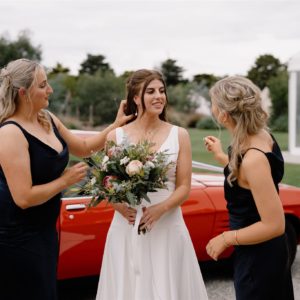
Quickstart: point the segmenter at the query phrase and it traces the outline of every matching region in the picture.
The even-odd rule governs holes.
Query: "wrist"
[[[220,235],[222,236],[223,243],[226,248],[230,247],[231,245],[228,241],[225,235],[226,232],[224,232]]]

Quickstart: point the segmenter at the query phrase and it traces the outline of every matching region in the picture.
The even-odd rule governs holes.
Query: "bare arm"
[[[0,153],[0,163],[6,178],[9,189],[16,204],[23,209],[44,203],[57,194],[69,186],[83,179],[86,174],[87,167],[85,163],[80,163],[68,169],[58,178],[46,184],[37,185],[33,185],[32,181],[30,165],[30,159],[28,149],[28,143],[19,128],[13,125],[8,125],[0,129],[0,138],[1,142]]]
[[[115,122],[107,127],[103,130],[97,134],[93,136],[85,138],[76,136],[68,129],[67,129],[59,119],[52,114],[51,115],[57,127],[60,134],[66,142],[68,146],[70,153],[76,156],[81,157],[88,157],[94,152],[101,150],[104,146],[106,139],[108,133],[112,130],[124,124],[132,118],[132,116],[126,116],[124,113],[124,109],[127,101],[123,100],[120,105],[116,118]]]
[[[272,179],[270,166],[268,161],[264,154],[254,150],[249,150],[241,165],[241,173],[244,177],[245,183],[252,193],[261,221],[260,221],[238,231],[238,242],[243,245],[256,244],[273,238],[282,235],[285,229],[285,222],[284,213],[281,201]]]
[[[176,187],[174,192],[164,201],[155,205],[153,205],[145,209],[143,216],[140,222],[141,224],[145,224],[141,227],[141,230],[145,228],[151,228],[154,222],[160,218],[163,214],[172,209],[181,205],[188,197],[190,191],[191,183],[192,162],[191,147],[189,135],[187,131],[183,128],[179,128],[179,140],[180,148],[178,156],[176,174]]]
[[[282,204],[273,182],[269,163],[265,155],[257,151],[253,150],[254,151],[249,151],[243,160],[240,170],[243,186],[250,189],[253,195],[256,206],[261,220],[251,225],[236,231],[229,231],[212,239],[207,246],[208,254],[212,256],[215,259],[224,251],[227,246],[232,245],[248,245],[260,243],[274,238],[283,234],[285,229],[285,222]]]
[[[208,136],[204,138],[205,148],[206,146],[207,151],[212,152],[214,155],[215,160],[221,164],[224,168],[228,163],[229,162],[228,158],[228,155],[223,152],[221,142],[219,139],[213,136]]]

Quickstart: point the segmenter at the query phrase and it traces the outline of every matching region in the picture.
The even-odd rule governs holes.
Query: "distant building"
[[[289,78],[289,150],[291,154],[300,155],[300,52],[290,59],[288,64]]]

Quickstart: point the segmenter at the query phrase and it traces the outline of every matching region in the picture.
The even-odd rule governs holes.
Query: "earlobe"
[[[20,96],[24,97],[26,94],[26,90],[22,87],[21,87],[18,92],[19,92],[19,96]]]

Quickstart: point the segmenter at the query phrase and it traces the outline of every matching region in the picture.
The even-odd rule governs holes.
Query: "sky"
[[[208,1],[202,0],[195,1],[183,0],[137,0],[133,1],[121,0],[98,1],[94,0],[0,0],[0,35],[14,40],[23,29],[29,31],[32,42],[35,46],[40,45],[42,50],[42,63],[49,68],[59,63],[70,69],[72,74],[77,74],[81,63],[87,58],[87,54],[103,55],[118,76],[125,71],[143,68],[159,68],[162,62],[169,58],[176,60],[178,65],[184,68],[184,77],[192,79],[195,74],[208,73],[218,76],[231,75],[246,75],[258,56],[265,54],[272,54],[283,62],[288,62],[291,57],[300,52],[300,1],[278,0],[212,0]]]

